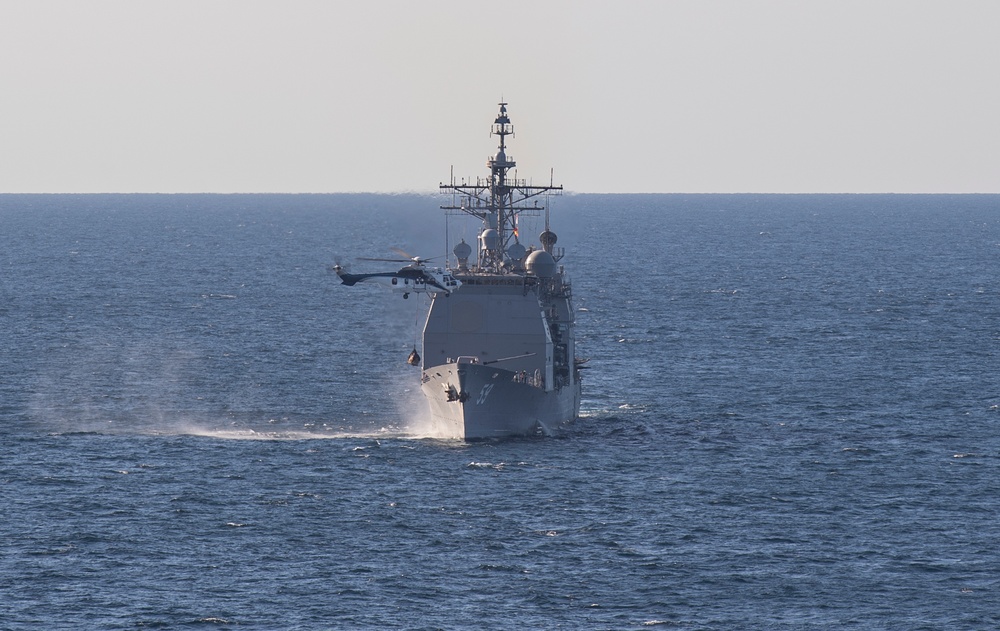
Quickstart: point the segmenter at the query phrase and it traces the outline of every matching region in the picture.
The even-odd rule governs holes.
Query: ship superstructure
[[[514,160],[507,155],[507,137],[514,134],[505,103],[501,103],[490,134],[500,137],[498,151],[488,158],[489,177],[466,183],[453,180],[439,188],[452,196],[452,203],[441,207],[447,212],[474,217],[482,223],[474,247],[463,240],[452,249],[455,259],[448,271],[459,283],[454,291],[433,293],[423,335],[422,385],[437,432],[469,440],[554,432],[560,424],[578,416],[580,401],[580,372],[575,354],[575,336],[571,286],[560,262],[564,253],[549,225],[547,205],[537,203],[563,188],[553,184],[538,186],[516,178]],[[545,221],[537,245],[522,245],[518,218],[543,214]]]

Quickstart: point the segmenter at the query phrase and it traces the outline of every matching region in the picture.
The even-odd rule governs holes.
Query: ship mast
[[[513,245],[519,242],[517,216],[523,212],[536,215],[546,207],[539,205],[536,198],[531,206],[526,203],[530,199],[564,190],[561,185],[535,186],[514,177],[509,177],[509,171],[517,165],[506,153],[506,136],[514,136],[514,129],[507,114],[506,102],[501,102],[499,112],[491,128],[491,135],[500,136],[498,152],[486,160],[491,173],[488,179],[477,178],[475,183],[456,182],[453,175],[450,183],[439,185],[442,191],[451,192],[453,196],[451,205],[440,206],[447,211],[460,211],[483,220],[483,229],[479,236],[479,271],[500,274],[514,262],[508,252]]]

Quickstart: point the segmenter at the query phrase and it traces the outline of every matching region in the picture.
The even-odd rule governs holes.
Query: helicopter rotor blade
[[[398,248],[389,248],[393,251],[400,255],[407,257],[402,259],[369,257],[358,257],[357,260],[384,262],[399,263],[407,263],[413,266],[422,266],[426,263],[442,257],[423,258],[418,256],[411,256],[406,252]]]
[[[393,247],[391,250],[401,256],[405,256],[410,261],[418,264],[422,264],[426,262],[435,260],[441,258],[441,256],[426,258],[418,256],[414,256],[403,250],[402,249]]]

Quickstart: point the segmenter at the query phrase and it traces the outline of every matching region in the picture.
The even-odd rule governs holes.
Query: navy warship
[[[550,229],[548,206],[538,202],[562,191],[562,185],[534,185],[515,177],[515,162],[507,153],[507,139],[514,131],[503,102],[490,132],[499,138],[499,150],[486,161],[490,176],[470,182],[452,180],[439,188],[451,197],[451,203],[440,207],[449,215],[472,217],[480,222],[474,248],[463,240],[453,248],[454,262],[449,260],[446,270],[426,269],[424,259],[409,256],[410,265],[395,273],[376,275],[352,275],[335,268],[345,285],[370,279],[385,283],[408,296],[409,292],[427,293],[432,299],[422,336],[422,360],[415,348],[408,362],[421,368],[421,389],[429,405],[433,434],[470,440],[555,433],[561,424],[577,417],[580,408],[582,362],[575,357],[575,322],[571,285],[561,263],[565,250],[556,247],[557,235]],[[538,217],[544,212],[544,227],[536,245],[523,245],[519,229],[519,217]]]

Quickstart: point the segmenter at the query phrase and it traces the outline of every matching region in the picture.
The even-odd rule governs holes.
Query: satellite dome
[[[472,248],[463,240],[453,248],[453,252],[458,259],[468,259],[472,252]]]
[[[539,235],[539,239],[544,248],[548,249],[552,247],[557,241],[557,235],[553,232],[549,230],[546,230]]]
[[[495,250],[499,241],[499,236],[496,230],[491,228],[487,228],[480,233],[480,238],[483,248],[489,250]]]
[[[468,260],[472,252],[472,247],[463,240],[453,248],[453,252],[457,259],[460,271],[464,271],[468,269]]]
[[[524,257],[526,253],[526,249],[525,246],[517,242],[509,246],[507,250],[507,254],[512,260],[516,262],[520,262]]]
[[[543,250],[537,250],[528,255],[525,265],[526,270],[529,275],[533,275],[540,278],[552,278],[556,273],[556,262],[552,255]]]

